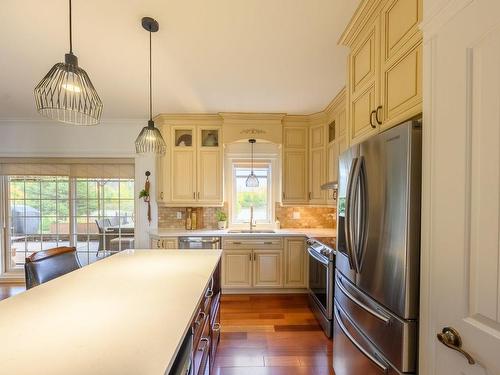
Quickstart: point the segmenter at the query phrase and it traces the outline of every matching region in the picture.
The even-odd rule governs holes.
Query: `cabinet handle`
[[[272,242],[270,241],[266,241],[262,243],[265,245],[272,245]]]
[[[383,109],[382,108],[382,107],[380,104],[375,111],[375,117],[376,121],[380,126],[382,123],[379,119],[379,110]]]
[[[376,110],[372,110],[374,111],[371,111],[370,116],[370,124],[372,128],[376,128],[376,126],[377,125],[373,124],[373,117],[374,113],[376,116]]]
[[[200,199],[200,192],[197,193],[197,198]]]
[[[285,193],[283,190],[282,194],[282,198],[285,199]]]
[[[250,253],[249,256],[249,261],[250,261],[254,260],[252,258],[252,253]]]
[[[208,345],[209,341],[209,339],[204,337],[200,339],[200,344],[203,343],[204,343],[204,346],[203,347],[199,346],[198,351],[202,351],[201,352],[205,351]]]
[[[164,198],[164,193],[162,192],[160,192],[160,199],[163,200]]]
[[[200,312],[198,317],[195,322],[195,325],[199,325],[200,324],[202,320],[204,320],[206,315],[205,312]]]
[[[233,241],[233,244],[238,245],[240,245],[242,243],[238,241]]]
[[[310,192],[309,191],[308,196],[309,200],[311,200],[312,193]]]

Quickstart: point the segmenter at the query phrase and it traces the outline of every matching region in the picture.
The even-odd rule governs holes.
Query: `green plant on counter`
[[[227,215],[224,211],[220,210],[217,210],[216,213],[216,217],[217,221],[221,222],[222,221],[226,221],[227,219]]]

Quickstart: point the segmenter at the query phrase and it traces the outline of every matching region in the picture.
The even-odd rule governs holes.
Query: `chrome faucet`
[[[250,220],[249,224],[250,228],[249,228],[251,232],[256,226],[256,222],[255,224],[253,216],[254,214],[254,208],[252,204],[250,207]]]

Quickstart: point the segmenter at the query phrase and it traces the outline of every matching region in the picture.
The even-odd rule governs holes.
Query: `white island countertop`
[[[93,374],[121,375],[134,374],[164,374],[168,371],[195,314],[197,306],[221,255],[220,250],[184,250],[180,251],[136,250],[127,250],[41,285],[0,302],[0,373],[21,375],[36,374],[66,375]]]
[[[154,229],[149,232],[152,238],[189,236],[205,236],[224,237],[228,236],[245,237],[253,236],[257,237],[270,236],[291,236],[314,237],[336,237],[336,230],[332,228],[285,228],[276,230],[272,233],[260,233],[256,231],[252,233],[231,233],[231,231],[226,229],[224,230],[198,229],[194,230],[176,229]]]

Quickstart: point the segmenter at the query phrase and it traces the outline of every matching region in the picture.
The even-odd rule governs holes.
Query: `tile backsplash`
[[[158,227],[164,229],[181,229],[185,228],[186,208],[180,207],[158,207]],[[197,213],[197,227],[200,229],[217,229],[217,222],[215,218],[215,213],[218,208],[216,207],[202,207],[198,208],[193,208]],[[181,219],[177,218],[177,212],[181,212]]]
[[[283,207],[277,202],[275,209],[275,214],[280,222],[282,228],[336,228],[336,218],[335,220],[336,209],[329,207],[317,207],[303,206]],[[181,229],[185,227],[186,208],[180,207],[159,207],[158,212],[158,227],[164,229]],[[217,229],[217,222],[215,217],[215,213],[218,207],[204,207],[202,208],[196,208],[199,229]],[[177,218],[177,212],[181,212],[181,219]],[[226,212],[228,208],[224,208]]]
[[[332,207],[323,207],[301,206],[284,207],[277,203],[276,206],[276,216],[280,222],[282,228],[336,228],[336,209]]]

